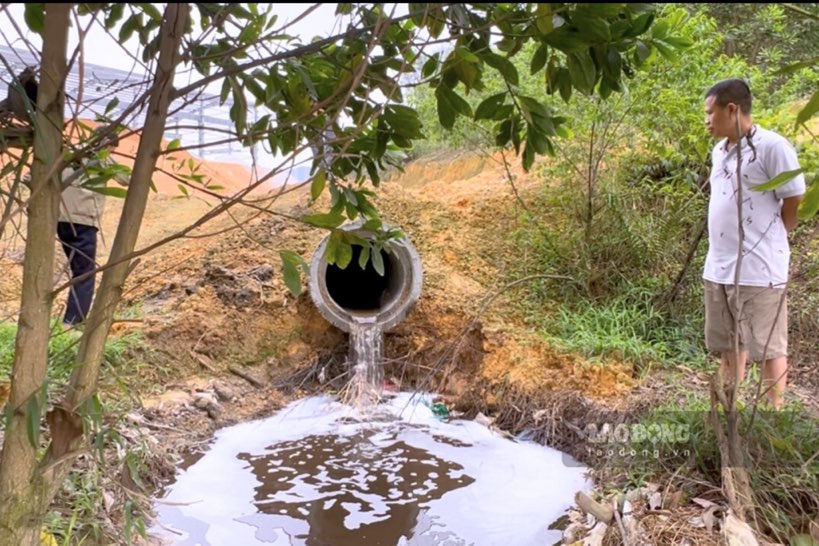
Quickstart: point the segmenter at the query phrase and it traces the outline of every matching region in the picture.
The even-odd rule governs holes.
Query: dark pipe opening
[[[363,248],[359,245],[352,245],[353,257],[346,269],[342,269],[335,265],[328,264],[325,279],[328,294],[338,306],[349,311],[375,311],[381,308],[391,297],[396,286],[400,286],[393,277],[394,268],[391,260],[392,256],[384,250],[380,251],[384,267],[384,276],[379,275],[369,259],[364,270],[359,266],[358,261]]]

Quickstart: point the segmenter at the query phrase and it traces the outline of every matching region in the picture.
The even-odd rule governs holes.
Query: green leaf
[[[179,138],[178,138],[171,140],[168,145],[166,151],[172,151],[180,148],[181,146],[181,142]]]
[[[637,40],[635,47],[635,56],[636,64],[639,66],[650,56],[651,52],[650,48],[641,40]]]
[[[455,54],[461,59],[470,63],[477,63],[481,60],[477,56],[466,47],[464,46],[458,46],[455,50]]]
[[[751,190],[758,192],[773,190],[779,187],[792,179],[804,170],[800,168],[795,170],[787,171],[781,173],[764,183],[751,187]]]
[[[358,215],[359,212],[355,205],[349,202],[347,202],[346,207],[346,211],[347,217],[351,220],[355,220],[355,219]]]
[[[371,254],[373,267],[379,275],[383,277],[385,273],[385,269],[383,259],[380,248],[376,248]]]
[[[40,406],[36,392],[30,396],[27,402],[26,412],[25,416],[26,420],[26,428],[29,441],[32,447],[36,449],[38,447],[41,415],[40,412]]]
[[[326,175],[325,171],[321,170],[315,174],[311,183],[311,197],[313,201],[317,200],[323,191],[325,187],[326,183]]]
[[[582,14],[576,14],[573,21],[578,30],[581,37],[591,43],[604,43],[611,40],[611,32],[608,23],[603,19],[597,16]]]
[[[691,47],[694,43],[691,39],[683,37],[668,36],[664,40],[664,42],[673,46],[679,49],[685,49]]]
[[[520,103],[524,107],[524,111],[529,111],[532,115],[542,117],[549,117],[549,112],[547,107],[534,98],[529,96],[519,96]]]
[[[664,39],[667,35],[669,28],[669,24],[666,20],[661,20],[654,24],[651,28],[651,36],[656,39]]]
[[[150,17],[153,21],[158,22],[162,22],[162,16],[158,9],[153,5],[149,3],[138,3],[139,9],[140,9]]]
[[[551,6],[549,3],[538,3],[536,12],[537,16],[535,20],[535,24],[538,31],[545,35],[551,33],[554,29]]]
[[[444,98],[443,94],[436,91],[437,112],[440,124],[446,129],[450,129],[453,127],[455,120],[455,111],[451,106]],[[437,89],[441,89],[444,87],[442,86]]]
[[[535,156],[534,148],[527,143],[525,147],[523,152],[522,165],[524,170],[528,172],[531,168],[534,162]]]
[[[110,31],[122,17],[124,11],[125,3],[114,3],[111,8],[105,20],[104,26],[106,30]]]
[[[814,217],[819,211],[819,179],[815,175],[813,182],[803,198],[798,211],[798,217],[802,220],[808,220]]]
[[[303,261],[299,255],[292,251],[282,249],[279,253],[282,263],[282,270],[285,284],[292,295],[296,298],[302,291],[301,278],[299,271],[299,266],[303,265]]]
[[[108,114],[118,105],[120,101],[117,97],[115,97],[106,105],[105,112],[103,112],[107,115]]]
[[[370,248],[369,244],[365,246],[362,244],[361,251],[359,257],[358,263],[359,267],[363,270],[365,269],[370,256]]]
[[[336,252],[339,244],[341,240],[341,237],[338,232],[334,231],[327,240],[327,244],[325,250],[325,259],[327,263],[331,265],[335,264],[336,260]]]
[[[544,134],[533,125],[529,125],[527,139],[527,148],[531,147],[539,154],[545,154],[549,151],[548,139],[545,134]]]
[[[138,15],[134,14],[126,20],[120,28],[119,35],[119,43],[125,43],[133,34],[137,30],[139,23]]]
[[[445,86],[439,87],[445,99],[456,112],[462,115],[472,117],[472,109],[468,102],[453,90]]]
[[[94,188],[89,188],[90,190],[103,195],[110,196],[116,198],[120,198],[124,199],[127,195],[127,189],[122,187],[92,187]]]
[[[654,40],[652,43],[657,49],[662,56],[671,61],[677,61],[678,57],[676,50],[666,43],[661,40]]]
[[[518,85],[519,81],[518,73],[513,63],[506,58],[493,52],[488,52],[482,56],[484,61],[490,66],[496,69],[506,81],[514,85]]]
[[[455,73],[460,81],[463,82],[467,92],[474,88],[481,86],[480,78],[481,74],[476,64],[464,60],[455,62],[454,69]]]
[[[565,53],[579,53],[588,49],[589,45],[587,41],[580,37],[579,33],[567,29],[565,25],[556,29],[543,39],[544,42]]]
[[[342,239],[339,243],[336,249],[336,254],[335,265],[344,270],[351,262],[353,255],[352,245],[345,240]]]
[[[567,66],[573,86],[585,93],[590,93],[596,83],[597,75],[597,71],[591,58],[587,53],[575,54],[574,53],[567,56]]]
[[[302,216],[300,221],[314,226],[324,228],[329,228],[333,229],[339,226],[344,222],[344,217],[338,212],[333,213],[322,213]]]
[[[819,91],[816,91],[806,105],[798,112],[795,124],[797,127],[808,120],[811,117],[819,111]]]
[[[24,19],[26,24],[30,30],[38,34],[42,35],[44,29],[45,7],[45,3],[26,3],[24,10]]]
[[[467,116],[472,116],[471,108],[465,100],[447,86],[443,84],[436,89],[436,95],[439,120],[444,128],[451,129],[455,122],[456,112]]]
[[[623,35],[626,37],[636,37],[646,32],[649,28],[654,19],[655,15],[652,11],[648,13],[645,13],[635,18],[629,30]]]
[[[619,80],[621,75],[622,61],[620,53],[614,48],[609,48],[606,57],[606,64],[604,64],[604,70],[612,80],[617,81]]]
[[[438,59],[436,56],[432,56],[425,62],[422,68],[422,77],[426,78],[430,77],[434,73],[437,68],[438,64]]]
[[[506,92],[501,92],[484,99],[478,106],[475,111],[474,116],[474,120],[487,119],[492,119],[497,110],[503,103],[506,96]]]
[[[549,49],[547,45],[541,44],[535,52],[532,58],[530,65],[530,73],[535,74],[543,68],[547,62]]]
[[[815,57],[815,58],[804,61],[798,62],[784,67],[774,72],[774,75],[786,75],[795,72],[804,68],[812,67],[819,64],[819,57]]]

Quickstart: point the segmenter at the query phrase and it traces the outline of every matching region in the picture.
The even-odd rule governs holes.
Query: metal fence
[[[183,101],[179,98],[171,106],[164,136],[169,140],[180,139],[183,146],[195,146],[190,151],[192,155],[203,159],[251,165],[251,152],[236,143],[210,144],[225,141],[233,127],[228,114],[233,102],[229,100],[220,105],[218,96],[211,93],[202,93],[193,100]],[[104,113],[107,105],[115,98],[118,102],[107,115],[116,119],[148,90],[148,79],[143,75],[94,64],[84,63],[81,77],[79,63],[73,63],[66,84],[67,110],[85,119],[94,119],[96,115]],[[12,80],[11,74],[18,74],[27,66],[39,66],[39,59],[29,50],[0,45],[0,80],[4,84],[0,88],[0,99],[4,98],[8,83]],[[129,116],[125,124],[132,127],[141,127],[144,123],[144,109]],[[261,149],[256,151],[261,153],[259,158],[264,164],[265,154]]]

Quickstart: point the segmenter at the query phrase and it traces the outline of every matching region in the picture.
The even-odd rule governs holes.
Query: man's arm
[[[781,217],[786,230],[789,232],[796,227],[798,220],[797,211],[802,198],[801,194],[796,196],[788,197],[783,199],[783,203],[781,211]]]

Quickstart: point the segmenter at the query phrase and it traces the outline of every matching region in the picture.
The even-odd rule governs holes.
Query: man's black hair
[[[706,98],[713,96],[717,105],[723,107],[730,103],[738,105],[742,113],[747,115],[751,113],[752,103],[752,97],[750,89],[748,85],[744,80],[736,78],[731,78],[719,82],[712,86],[705,94]]]

